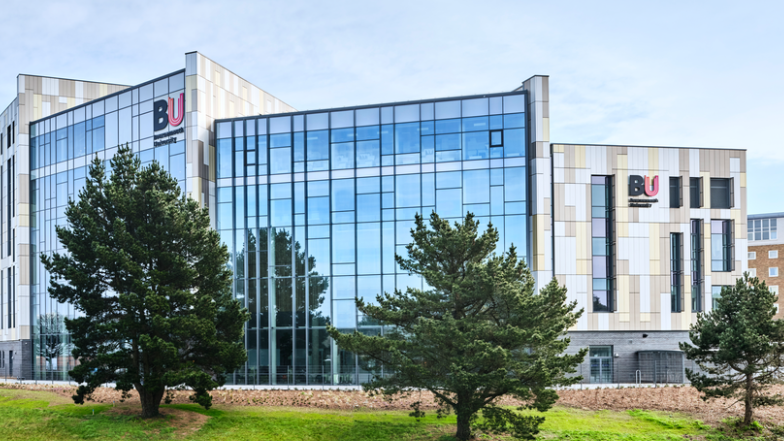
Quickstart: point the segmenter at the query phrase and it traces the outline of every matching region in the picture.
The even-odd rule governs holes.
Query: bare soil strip
[[[642,388],[570,389],[557,391],[561,399],[556,403],[560,406],[589,410],[622,410],[639,409],[684,413],[710,424],[716,424],[725,418],[742,416],[743,405],[729,400],[702,401],[697,390],[689,386],[670,387]],[[430,392],[416,392],[407,397],[398,396],[389,399],[359,391],[331,390],[220,390],[212,392],[213,405],[248,406],[299,407],[341,410],[409,410],[412,403],[420,401],[423,409],[434,409],[436,405]],[[69,399],[75,392],[75,387],[21,384],[1,386],[7,389],[36,390],[52,392]],[[769,407],[756,410],[755,416],[758,420],[779,423],[784,420],[784,407]],[[121,393],[111,388],[98,388],[92,397],[92,401],[98,403],[120,403]],[[190,391],[173,391],[173,403],[190,403]],[[134,408],[139,405],[139,399],[134,390],[119,409]],[[509,406],[521,405],[520,401],[510,397],[503,397],[498,404]],[[784,386],[774,386],[773,391],[784,394]],[[175,409],[165,409],[174,415],[181,413]],[[192,412],[184,412],[202,417],[208,418]]]

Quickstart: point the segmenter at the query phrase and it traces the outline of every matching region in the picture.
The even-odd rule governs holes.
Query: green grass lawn
[[[148,440],[184,439],[199,440],[351,441],[390,440],[448,440],[454,431],[454,417],[438,420],[432,411],[419,423],[402,411],[332,411],[316,409],[264,407],[219,407],[206,411],[195,405],[162,406],[181,412],[177,415],[153,420],[142,420],[135,416],[119,414],[111,405],[93,404],[78,406],[53,393],[0,389],[0,423],[3,440],[34,440],[99,439]],[[596,412],[562,408],[556,408],[545,414],[546,421],[538,438],[550,440],[622,440],[626,441],[703,439],[717,436],[715,431],[688,417],[643,411],[618,412],[606,411]],[[201,419],[186,424],[183,415]],[[204,418],[188,412],[195,412],[208,417],[205,423]]]

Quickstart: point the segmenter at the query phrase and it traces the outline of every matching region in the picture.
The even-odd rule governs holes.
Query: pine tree
[[[776,295],[770,292],[766,284],[755,277],[749,277],[747,272],[735,285],[723,288],[713,310],[706,314],[699,314],[696,324],[692,325],[689,334],[692,345],[680,342],[680,347],[688,359],[696,361],[702,372],[686,369],[687,377],[694,387],[701,392],[704,400],[715,398],[729,398],[744,402],[744,425],[752,424],[754,407],[780,404],[784,402],[779,395],[773,395],[767,390],[771,384],[780,382],[784,361],[784,320],[773,320],[776,313]]]
[[[490,225],[480,236],[478,223],[470,212],[462,223],[451,224],[432,213],[429,229],[420,215],[416,216],[416,228],[412,230],[413,242],[407,246],[408,257],[395,256],[402,271],[422,276],[429,290],[412,289],[377,296],[377,306],[357,300],[358,308],[364,315],[387,326],[384,336],[370,336],[359,333],[343,334],[333,327],[328,330],[341,348],[356,353],[375,374],[365,388],[388,395],[420,389],[432,391],[439,405],[439,415],[454,411],[457,417],[457,439],[470,439],[480,410],[485,422],[479,428],[489,431],[511,431],[517,438],[532,439],[544,418],[532,415],[524,415],[496,405],[496,400],[503,395],[511,395],[531,403],[526,407],[546,411],[558,398],[551,386],[574,384],[580,377],[567,377],[584,358],[585,350],[573,355],[562,355],[570,343],[565,331],[575,324],[582,311],[575,312],[576,303],[566,303],[566,289],[553,280],[537,296],[534,292],[534,281],[523,261],[518,259],[514,246],[502,256],[494,254],[499,233]],[[416,405],[412,416],[422,415]]]
[[[78,363],[69,373],[80,385],[72,399],[81,405],[99,385],[113,382],[125,395],[134,388],[140,396],[143,417],[158,416],[160,401],[169,387],[187,386],[193,390],[192,400],[208,409],[212,405],[209,391],[224,384],[228,375],[243,364],[247,358],[242,339],[247,313],[230,294],[231,272],[227,267],[228,249],[220,241],[218,233],[210,229],[208,211],[183,195],[176,181],[156,162],[142,169],[139,160],[127,145],[120,148],[111,162],[111,176],[107,177],[104,165],[96,157],[90,166],[88,180],[77,201],[70,200],[66,210],[67,226],[55,229],[66,253],[40,256],[51,276],[49,294],[58,301],[71,303],[77,312],[76,318],[65,320]]]

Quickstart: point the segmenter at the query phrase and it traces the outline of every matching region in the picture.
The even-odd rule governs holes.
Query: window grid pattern
[[[55,226],[66,226],[65,210],[69,199],[75,199],[84,185],[89,166],[94,156],[102,158],[108,174],[111,168],[109,162],[119,146],[128,143],[138,155],[144,168],[156,160],[177,179],[183,192],[185,188],[185,141],[155,146],[153,127],[153,101],[170,97],[177,98],[184,92],[184,73],[178,73],[70,110],[31,125],[30,156],[32,175],[30,183],[31,205],[31,256],[65,251],[56,236]],[[48,296],[49,276],[38,259],[31,262],[33,309],[33,341],[35,354],[40,354],[38,348],[45,345],[63,348],[60,357],[49,360],[36,355],[34,370],[39,379],[68,380],[67,371],[72,368],[74,361],[70,354],[70,337],[65,331],[63,319],[75,317],[78,313],[70,304],[60,304]]]
[[[328,336],[325,325],[377,335],[383,328],[356,310],[355,298],[374,303],[377,293],[424,287],[421,279],[401,271],[394,259],[396,253],[405,256],[416,212],[427,216],[435,210],[441,217],[458,221],[471,211],[485,227],[491,222],[500,235],[498,254],[514,244],[522,258],[527,256],[527,192],[525,158],[525,111],[523,94],[510,96],[257,118],[217,123],[217,229],[230,250],[235,296],[252,312],[246,333],[249,362],[232,380],[239,384],[344,384],[366,381],[368,375],[354,356],[339,349]],[[395,173],[386,174],[381,168],[395,165]]]
[[[749,219],[747,227],[748,229],[748,241],[773,240],[777,240],[777,221],[776,217],[771,219]]]

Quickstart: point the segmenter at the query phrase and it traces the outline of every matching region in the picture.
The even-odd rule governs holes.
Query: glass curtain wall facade
[[[76,198],[85,181],[92,158],[98,156],[107,168],[119,145],[130,144],[145,166],[156,160],[178,180],[183,191],[185,187],[185,141],[182,135],[176,141],[157,146],[154,140],[153,101],[170,98],[179,99],[185,88],[184,72],[178,72],[39,121],[31,124],[30,144],[31,244],[31,263],[34,365],[35,379],[68,380],[67,372],[74,366],[69,338],[64,326],[64,317],[73,318],[77,312],[68,304],[61,304],[50,298],[47,291],[50,276],[35,256],[64,251],[55,233],[55,226],[66,224],[65,211],[69,199]]]
[[[514,244],[523,259],[529,256],[526,163],[525,95],[519,92],[498,95],[258,117],[217,122],[217,227],[230,252],[235,295],[251,312],[246,334],[249,361],[232,379],[237,384],[355,384],[367,380],[367,374],[354,355],[338,349],[324,328],[329,324],[345,330],[379,335],[384,327],[357,312],[355,298],[374,303],[377,293],[425,287],[421,279],[399,270],[394,254],[405,255],[416,212],[428,216],[433,210],[443,218],[460,221],[468,211],[476,214],[484,227],[491,222],[500,232],[499,254]]]

